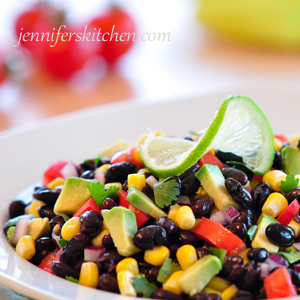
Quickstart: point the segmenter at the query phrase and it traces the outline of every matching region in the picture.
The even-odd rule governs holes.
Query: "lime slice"
[[[245,165],[258,175],[262,175],[269,170],[272,165],[274,157],[274,139],[271,127],[266,117],[257,105],[249,98],[241,96],[231,96],[223,102],[216,115],[207,130],[201,132],[202,136],[198,142],[189,141],[184,139],[149,135],[140,149],[140,156],[146,167],[156,176],[160,178],[164,178],[181,174],[199,160],[203,154],[212,149],[218,149],[225,152],[232,152],[242,157]]]

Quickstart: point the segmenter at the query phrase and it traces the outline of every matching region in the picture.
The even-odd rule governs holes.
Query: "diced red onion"
[[[265,264],[266,262],[270,267],[270,271],[274,269],[275,268],[283,266],[288,266],[289,264],[287,260],[279,255],[280,254],[274,253],[276,254],[273,254],[265,260]]]
[[[231,224],[235,218],[239,215],[240,215],[239,211],[234,208],[231,205],[225,212],[226,219],[229,224]]]
[[[157,179],[152,175],[147,178],[146,179],[146,183],[152,188],[153,188],[155,183],[157,183]]]
[[[53,229],[52,232],[51,236],[55,243],[58,248],[60,247],[59,242],[59,241],[61,238],[60,234],[57,234],[57,229],[60,233],[60,225],[58,224],[56,224]],[[58,229],[56,228],[57,226],[58,228]]]
[[[266,278],[269,274],[270,270],[270,265],[264,262],[260,264],[261,268],[260,277],[262,279]]]
[[[99,171],[101,172],[95,172],[94,174],[94,178],[98,181],[103,184],[105,184],[105,172],[103,171]]]
[[[295,270],[299,273],[300,273],[300,264],[295,264],[297,265],[294,265]]]
[[[84,260],[87,261],[93,262],[97,262],[100,255],[106,251],[106,248],[99,246],[89,246],[84,249]]]
[[[26,235],[28,235],[29,229],[29,227],[30,217],[26,216],[22,217],[20,217],[17,221],[15,228],[12,244],[17,245],[18,242],[20,238]]]
[[[71,161],[65,165],[60,171],[61,174],[65,179],[69,177],[76,177],[78,176],[78,172],[76,167],[74,163]]]
[[[215,213],[210,216],[210,219],[214,221],[223,225],[226,225],[227,223],[227,221],[225,213],[223,211],[219,211]]]
[[[294,243],[293,245],[297,251],[300,251],[300,243]]]

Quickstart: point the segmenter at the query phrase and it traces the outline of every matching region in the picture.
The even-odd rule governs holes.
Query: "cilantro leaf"
[[[143,293],[143,297],[150,298],[151,294],[156,290],[159,288],[153,283],[149,283],[149,282],[142,274],[141,277],[133,277],[133,285],[138,293]]]
[[[78,283],[79,281],[71,276],[66,276],[65,278],[70,281],[73,282]]]
[[[166,258],[163,264],[159,270],[158,276],[157,277],[157,281],[163,283],[165,283],[172,273],[181,269],[180,265],[177,263],[172,262],[172,259],[168,258]]]
[[[59,239],[58,241],[60,248],[63,248],[67,242],[68,241],[63,238]]]
[[[113,197],[112,198],[118,194],[119,188],[115,186],[110,186],[106,191],[104,187],[104,186],[105,185],[100,182],[94,182],[90,185],[89,183],[87,186],[87,187],[98,206],[100,209],[104,200],[109,197]]]
[[[293,189],[297,188],[299,182],[299,178],[296,179],[294,176],[295,175],[287,175],[286,180],[281,182],[280,189],[284,194],[288,192]]]
[[[154,197],[155,201],[159,208],[164,208],[162,207],[167,206],[171,205],[172,201],[173,200],[177,200],[177,196],[181,193],[180,192],[178,188],[178,183],[173,179],[167,178],[154,184],[154,189],[153,187],[154,193]]]
[[[226,257],[226,252],[227,252],[226,250],[210,246],[208,250],[215,256],[217,256],[220,260],[223,265],[224,259],[225,255]]]

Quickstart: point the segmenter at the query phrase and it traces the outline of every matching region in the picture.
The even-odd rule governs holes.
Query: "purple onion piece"
[[[240,215],[239,211],[234,208],[231,205],[225,212],[226,219],[229,224],[232,224],[233,220],[239,215]]]
[[[31,219],[30,218],[30,217],[25,216],[20,218],[19,218],[16,224],[14,234],[12,243],[16,246],[20,238],[26,235],[28,235],[29,229],[29,223]]]
[[[227,223],[227,221],[225,213],[223,211],[219,211],[215,213],[210,216],[210,219],[214,221],[223,225],[226,225]]]
[[[100,182],[100,183],[105,184],[105,172],[101,171],[102,172],[95,172],[94,175],[94,179],[95,179]]]
[[[270,271],[270,265],[268,263],[262,262],[264,263],[260,263],[261,268],[260,277],[262,279],[266,278],[269,275]]]
[[[65,165],[60,171],[61,174],[65,179],[69,177],[77,177],[78,175],[77,169],[73,162],[70,161],[70,162]]]
[[[269,257],[266,259],[265,263],[267,263],[270,267],[270,271],[277,267],[288,266],[289,266],[289,264],[287,260],[279,255],[280,254],[274,253],[276,254],[273,254]]]
[[[106,251],[106,248],[99,246],[89,246],[84,249],[84,260],[86,261],[97,262],[99,257]]]

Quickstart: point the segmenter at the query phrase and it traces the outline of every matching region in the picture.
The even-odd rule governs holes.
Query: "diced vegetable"
[[[299,209],[300,207],[299,203],[296,199],[294,200],[293,200],[285,210],[281,213],[277,219],[278,222],[282,224],[287,226],[293,219],[294,215],[298,214],[299,213]]]
[[[100,215],[101,213],[101,211],[94,199],[91,197],[73,216],[74,217],[80,217],[84,212],[92,210],[97,211]]]
[[[64,166],[68,164],[68,161],[58,160],[57,160],[53,162],[44,173],[43,176],[42,184],[46,187],[51,181],[58,177],[62,177],[62,175],[60,172],[60,171]]]
[[[49,273],[54,274],[51,268],[52,263],[55,261],[59,261],[61,253],[65,250],[62,248],[59,249],[57,249],[47,255],[38,266],[39,268],[44,270],[45,271]]]
[[[219,167],[220,169],[221,170],[226,167],[213,153],[209,151],[201,157],[199,164],[200,164],[200,167],[205,164],[215,165]]]

